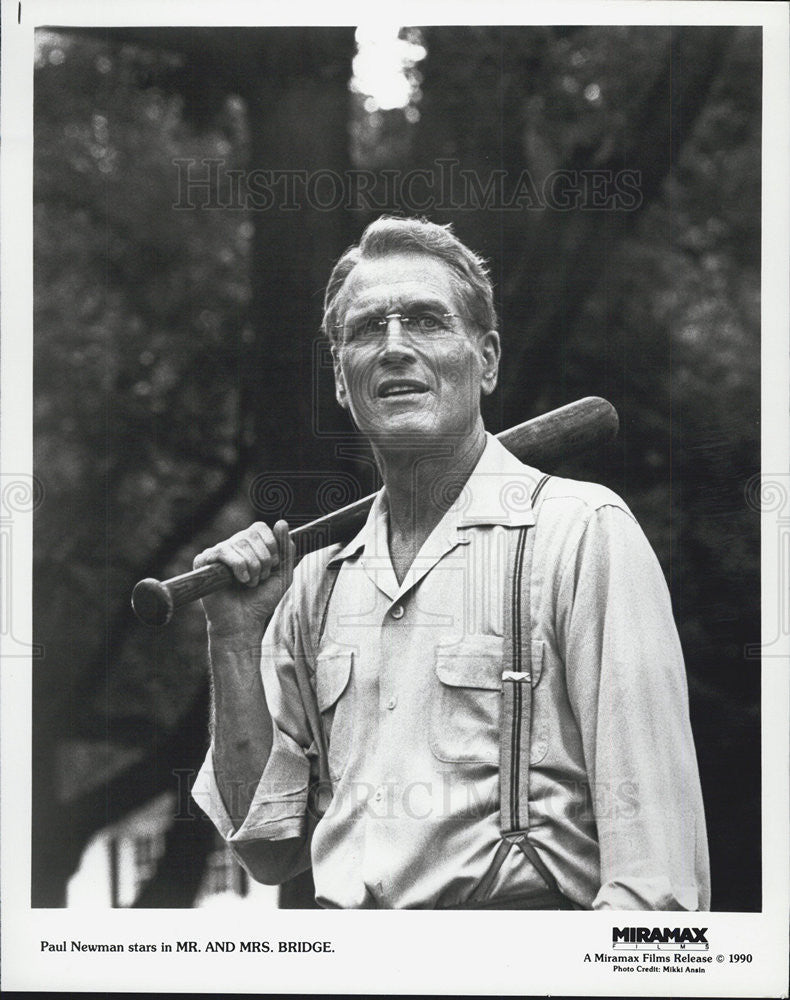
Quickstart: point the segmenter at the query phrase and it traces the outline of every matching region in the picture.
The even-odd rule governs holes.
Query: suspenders
[[[510,837],[528,829],[528,794],[532,704],[532,631],[530,585],[536,526],[518,529],[515,544],[515,558],[511,560],[505,611],[505,649],[510,651],[511,669],[504,670],[502,676],[502,706],[500,736],[500,794],[501,828],[503,836]],[[534,488],[531,499],[533,509],[537,512],[538,497],[550,476],[543,476]]]
[[[515,545],[515,557],[511,564],[509,587],[510,600],[506,602],[505,617],[506,649],[510,649],[512,669],[503,671],[500,741],[500,824],[504,845],[516,845],[532,864],[552,892],[559,893],[556,881],[528,840],[529,820],[528,808],[532,710],[532,623],[530,585],[540,495],[550,476],[544,475],[535,486],[530,500],[536,515],[536,525],[519,529]]]
[[[529,771],[532,712],[532,627],[530,583],[540,495],[550,476],[544,475],[537,483],[531,496],[531,502],[536,515],[536,524],[531,527],[526,526],[513,533],[505,594],[505,648],[510,668],[502,671],[502,704],[500,732],[500,827],[502,838],[489,869],[465,905],[479,909],[485,906],[497,875],[506,857],[514,846],[520,849],[541,877],[548,890],[547,898],[542,901],[541,908],[573,909],[573,904],[561,894],[556,881],[528,839],[529,821]],[[529,901],[524,899],[524,908],[529,908]]]
[[[532,710],[532,627],[530,583],[540,496],[550,476],[544,475],[536,484],[531,495],[531,503],[536,516],[536,525],[522,527],[511,533],[510,552],[505,590],[504,629],[506,658],[509,654],[509,668],[502,673],[502,705],[500,730],[500,827],[502,838],[490,867],[465,904],[458,908],[496,908],[496,902],[487,899],[504,860],[513,847],[520,849],[544,881],[548,891],[536,908],[575,909],[574,905],[560,893],[556,880],[528,840],[529,820],[528,808]],[[318,638],[325,628],[329,604],[337,577],[336,567],[331,568]],[[524,899],[523,908],[530,908],[530,900]]]

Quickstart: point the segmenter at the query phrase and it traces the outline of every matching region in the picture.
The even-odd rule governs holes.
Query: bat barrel
[[[582,453],[592,447],[607,442],[616,436],[619,426],[617,411],[611,403],[601,397],[591,396],[577,400],[504,431],[497,435],[498,440],[520,460],[540,468],[553,466],[565,458]]]

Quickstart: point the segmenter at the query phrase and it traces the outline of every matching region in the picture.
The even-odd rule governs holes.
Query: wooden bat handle
[[[577,454],[614,437],[619,429],[616,409],[607,401],[599,397],[585,397],[497,434],[498,440],[521,461],[543,468],[555,464],[569,455]],[[141,623],[150,626],[160,626],[168,623],[176,609],[230,584],[235,579],[229,568],[220,563],[214,563],[161,582],[150,578],[140,581],[133,590],[132,606]],[[372,494],[329,514],[294,529],[289,533],[292,539],[301,541],[304,551],[311,547],[347,540],[363,525],[375,495]]]

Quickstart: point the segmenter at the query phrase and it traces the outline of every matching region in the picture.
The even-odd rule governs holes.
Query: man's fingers
[[[205,550],[195,557],[192,565],[195,570],[212,563],[221,563],[227,566],[233,573],[236,579],[246,582],[245,576],[248,572],[244,560],[226,542]]]
[[[240,533],[252,547],[258,558],[269,563],[273,569],[279,562],[279,557],[277,541],[272,529],[265,522],[255,522],[245,533]]]
[[[255,546],[249,537],[241,537],[232,543],[233,550],[243,559],[247,577],[242,581],[247,583],[251,586],[257,586],[260,579],[268,577],[272,563],[272,559],[267,547],[259,542]]]
[[[217,562],[216,558],[212,558],[210,554],[213,550],[213,549],[206,549],[196,555],[193,560],[193,570],[199,569],[212,562]]]
[[[257,522],[223,542],[205,550],[195,557],[192,565],[195,569],[212,562],[221,562],[229,567],[238,581],[254,587],[267,578],[282,560],[281,551],[287,559],[291,544],[286,522],[282,521],[275,526],[279,533],[278,538],[265,522]]]

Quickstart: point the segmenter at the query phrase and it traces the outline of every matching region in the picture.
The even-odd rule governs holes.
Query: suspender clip
[[[527,682],[531,682],[531,673],[527,672],[508,671],[502,671],[502,681]]]

